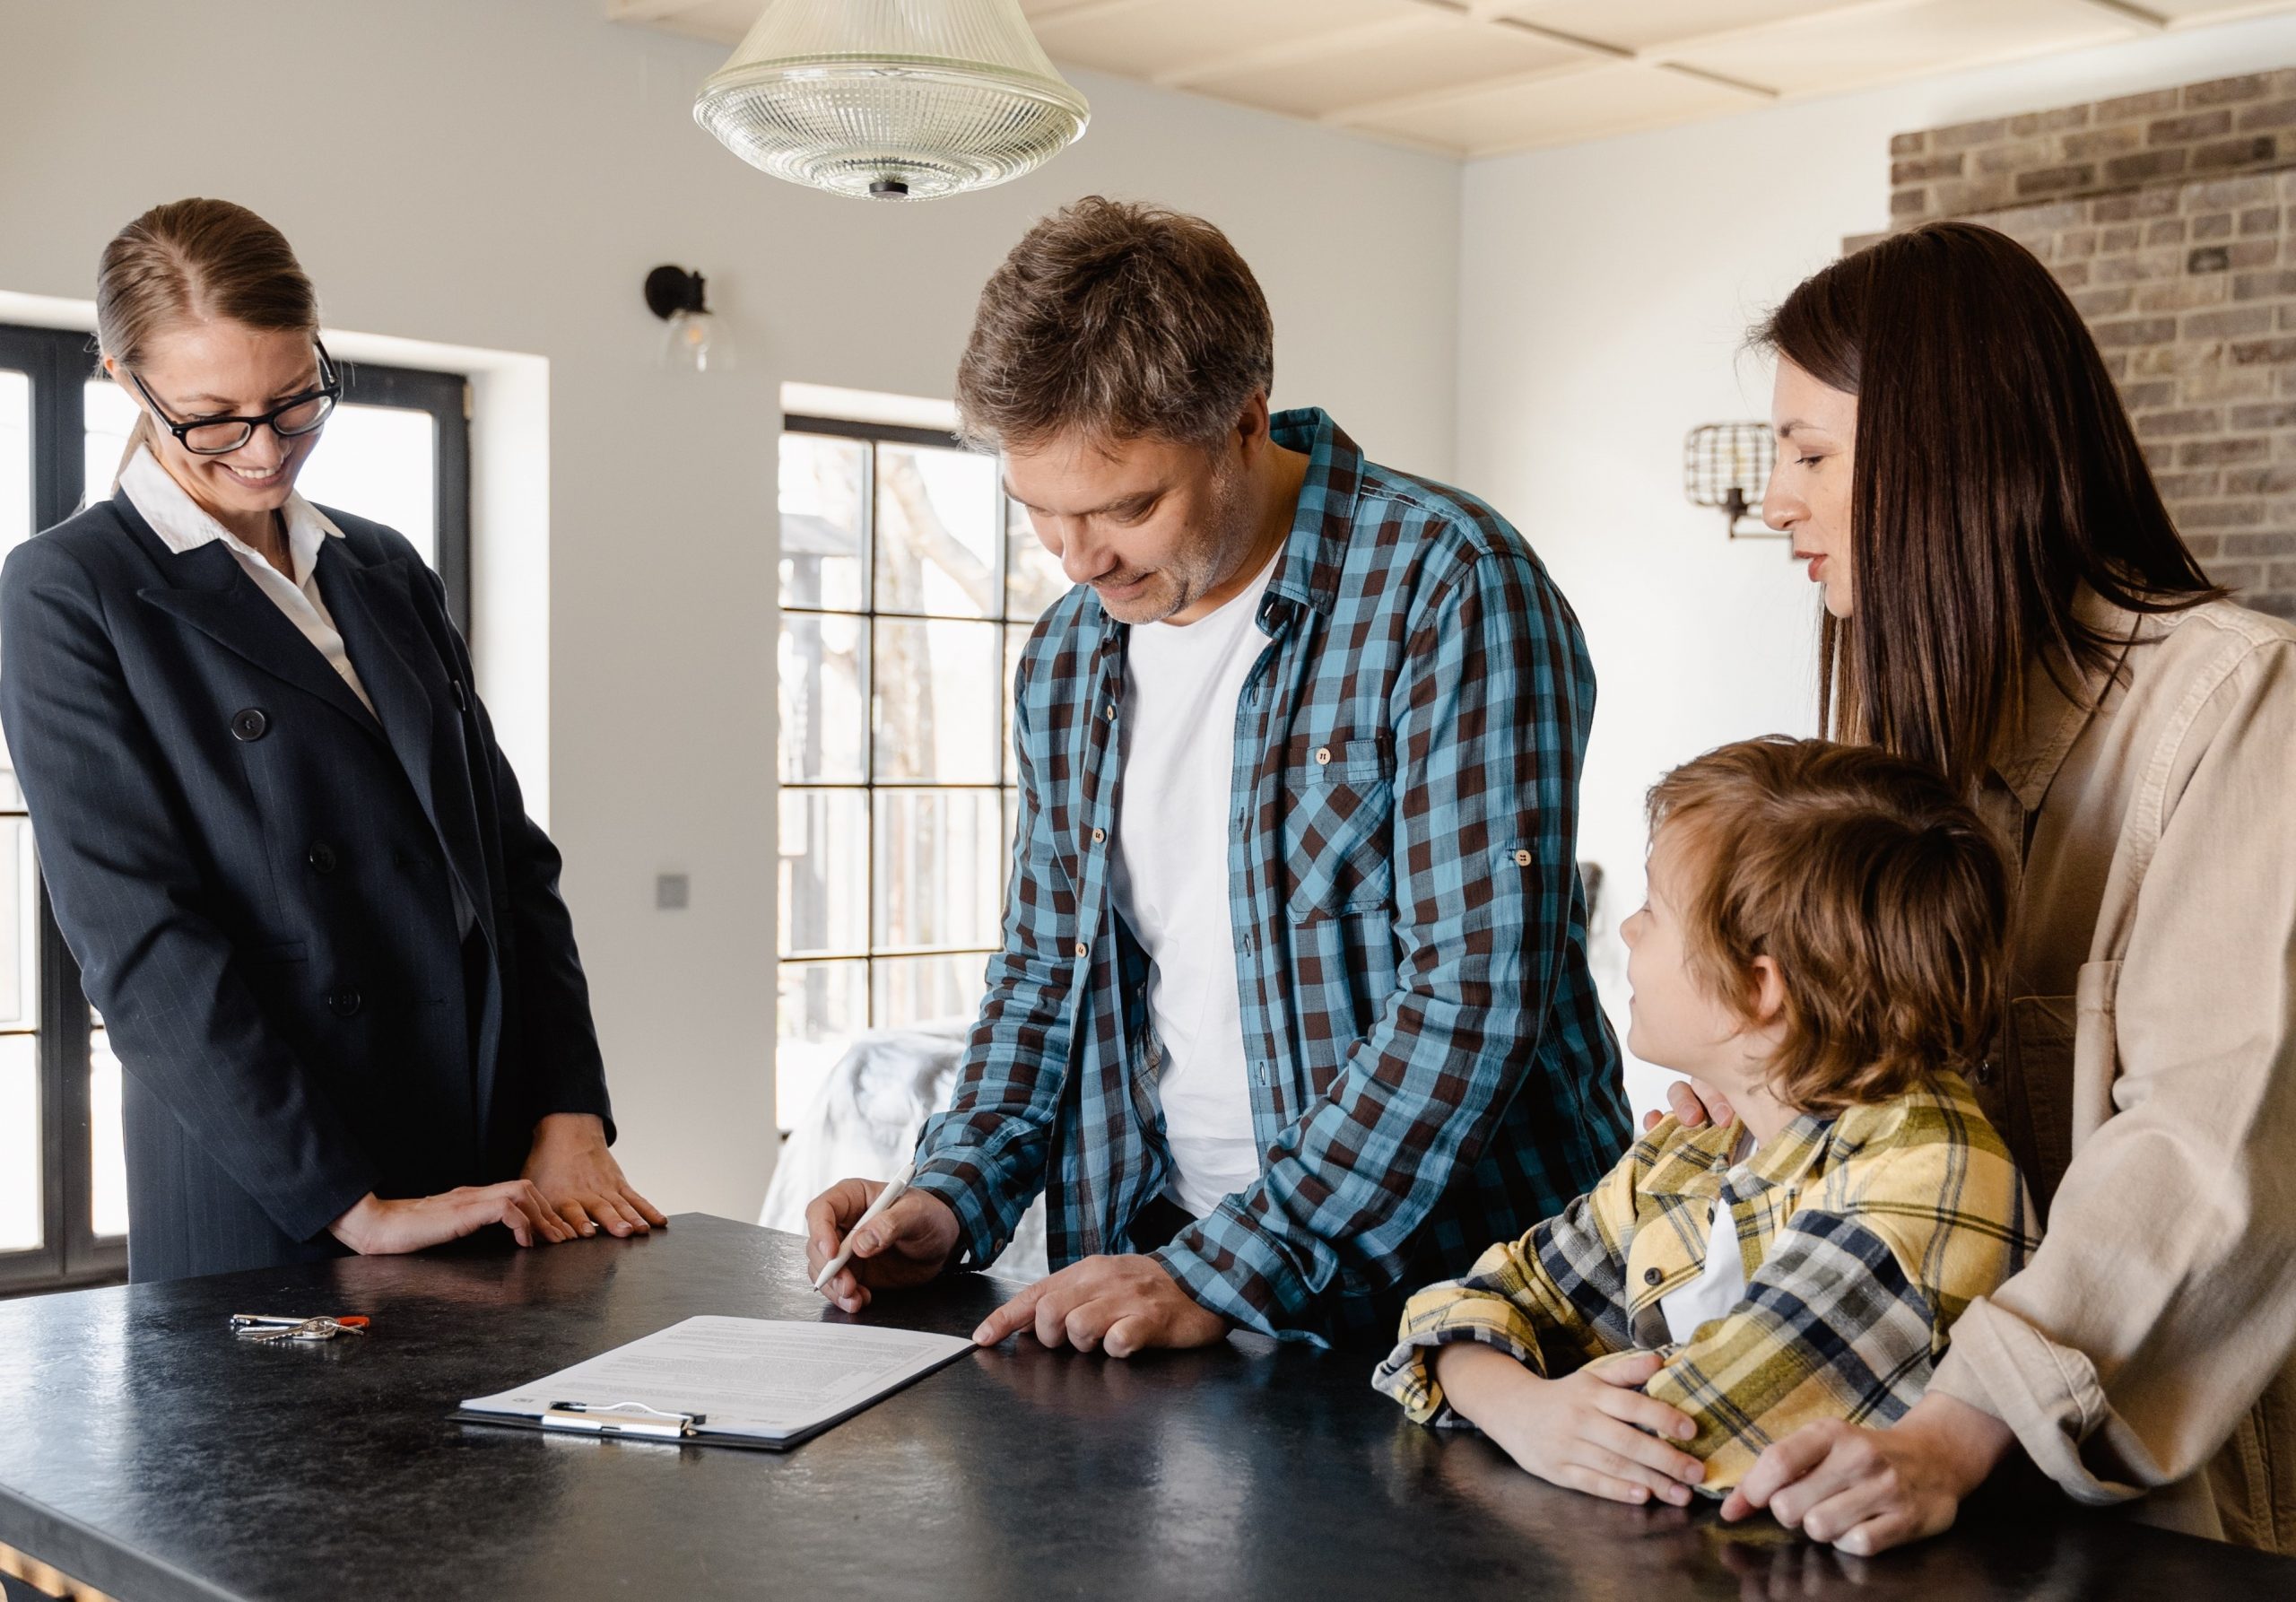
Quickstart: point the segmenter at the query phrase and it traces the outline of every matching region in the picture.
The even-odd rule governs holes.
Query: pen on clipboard
[[[905,1166],[880,1192],[845,1235],[844,1244],[824,1266],[813,1283],[813,1288],[819,1290],[833,1276],[847,1267],[852,1256],[854,1240],[861,1229],[878,1217],[906,1191],[913,1173],[913,1162]]]

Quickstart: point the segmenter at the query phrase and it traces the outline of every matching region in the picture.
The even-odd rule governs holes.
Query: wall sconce
[[[1779,538],[1791,537],[1769,529],[1760,520],[1760,501],[1776,461],[1776,444],[1769,423],[1743,422],[1704,425],[1692,430],[1684,445],[1684,487],[1686,497],[1693,505],[1724,510],[1728,519],[1729,538]]]
[[[665,264],[652,270],[645,280],[644,293],[648,309],[667,323],[660,356],[665,367],[703,373],[714,364],[722,367],[728,364],[733,351],[721,326],[705,302],[705,281],[700,274]]]

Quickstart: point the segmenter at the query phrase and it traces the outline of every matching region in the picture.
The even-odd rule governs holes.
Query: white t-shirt
[[[1246,588],[1216,611],[1188,624],[1156,623],[1133,626],[1127,646],[1124,717],[1119,723],[1121,781],[1111,884],[1118,910],[1150,958],[1149,1007],[1162,1055],[1158,1081],[1168,1146],[1176,1169],[1170,1192],[1176,1203],[1198,1218],[1260,1177],[1260,1154],[1253,1127],[1230,898],[1229,827],[1238,700],[1244,683],[1268,641],[1255,620],[1281,552]]]
[[[1713,1210],[1711,1232],[1702,1273],[1661,1297],[1659,1305],[1666,1323],[1670,1340],[1677,1344],[1690,1341],[1700,1326],[1727,1315],[1744,1301],[1748,1289],[1735,1219],[1728,1206],[1718,1201]],[[1743,1134],[1734,1155],[1734,1167],[1749,1155],[1749,1143]]]

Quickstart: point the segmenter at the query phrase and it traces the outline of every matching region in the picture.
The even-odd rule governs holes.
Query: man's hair
[[[1035,224],[987,281],[957,375],[956,397],[962,435],[979,448],[1034,448],[1072,429],[1100,443],[1152,437],[1194,444],[1210,443],[1231,428],[1253,396],[1273,386],[1273,325],[1265,298],[1249,268],[1220,229],[1203,220],[1163,208],[1091,196]]]
[[[1934,769],[1872,747],[1773,736],[1725,745],[1669,772],[1649,793],[1651,830],[1678,829],[1683,884],[1670,887],[1684,921],[1684,950],[1693,980],[1751,1022],[1753,959],[1766,954],[1779,965],[1786,991],[1781,1048],[1771,1067],[1770,1088],[1787,1105],[1806,1113],[1886,1100],[1912,1087],[1928,1072],[1962,1069],[1984,1050],[1997,1023],[2010,890],[2001,853],[1982,823]]]

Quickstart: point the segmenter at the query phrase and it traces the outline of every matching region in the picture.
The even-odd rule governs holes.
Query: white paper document
[[[555,1409],[597,1411],[636,1404],[661,1415],[699,1415],[691,1439],[723,1438],[792,1445],[974,1349],[970,1338],[877,1327],[699,1315],[515,1389],[461,1403],[465,1413],[502,1415],[508,1421],[534,1422]]]

